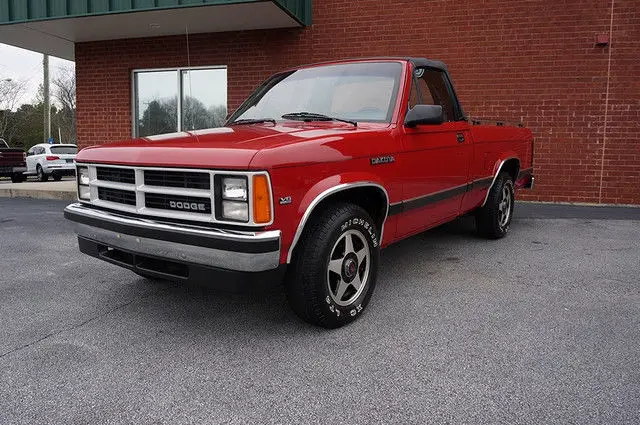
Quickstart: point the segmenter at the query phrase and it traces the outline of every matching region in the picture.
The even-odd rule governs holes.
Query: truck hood
[[[259,164],[252,164],[252,160],[259,151],[267,150],[272,153],[276,150],[287,147],[291,150],[292,145],[300,143],[321,145],[335,142],[359,133],[367,132],[389,126],[379,124],[356,128],[349,124],[329,122],[311,123],[296,122],[279,124],[242,125],[152,136],[87,148],[78,153],[76,160],[81,162],[145,166],[199,168],[242,169],[259,168],[292,165],[287,158],[279,158],[278,163],[264,164],[264,160]],[[324,153],[322,158],[313,156],[307,159],[312,162],[332,160],[337,160],[343,157],[333,149],[319,149]],[[335,158],[324,157],[332,151]],[[275,155],[268,155],[273,161]]]

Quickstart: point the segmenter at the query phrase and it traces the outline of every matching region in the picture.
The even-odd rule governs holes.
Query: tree
[[[76,131],[76,82],[75,73],[72,68],[61,68],[52,82],[53,87],[53,97],[60,108],[55,114],[52,113],[52,121],[55,127],[59,127],[64,143],[76,143],[77,138]],[[56,138],[54,130],[54,138]]]
[[[22,81],[18,81],[10,79],[0,78],[0,137],[4,138],[10,145],[12,143],[16,129],[16,121],[14,115],[14,111],[17,107],[25,92],[26,87],[26,83]]]
[[[177,103],[176,99],[157,99],[149,102],[139,122],[139,133],[140,137],[175,132],[177,127]]]

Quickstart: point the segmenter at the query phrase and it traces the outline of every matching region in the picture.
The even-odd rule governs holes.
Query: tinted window
[[[50,147],[51,154],[77,154],[77,147],[73,146],[54,146]]]

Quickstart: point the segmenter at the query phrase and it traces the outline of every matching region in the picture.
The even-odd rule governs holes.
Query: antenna
[[[188,68],[187,72],[188,78],[188,94],[189,92],[188,98],[189,100],[193,99],[192,95],[191,72],[190,48],[189,35],[188,24],[186,24],[185,27],[186,40],[187,60],[187,64]],[[191,120],[190,127],[193,127],[193,116],[189,117],[189,115],[185,113],[185,118],[190,118]],[[183,99],[185,100],[183,108],[187,107],[187,99]]]

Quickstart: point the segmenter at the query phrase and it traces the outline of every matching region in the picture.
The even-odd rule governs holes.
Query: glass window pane
[[[177,71],[150,71],[135,73],[136,103],[136,135],[141,137],[145,136],[169,133],[178,131],[178,119],[177,104],[178,96]]]
[[[77,147],[73,146],[51,146],[50,150],[52,154],[77,154]]]
[[[350,120],[374,122],[390,122],[392,116],[401,75],[402,67],[399,63],[391,62],[373,63],[343,64],[320,67],[311,67],[276,75],[258,89],[256,97],[251,104],[245,103],[234,116],[234,119],[269,118],[279,120],[283,115],[294,112],[312,112]]]
[[[182,130],[186,131],[217,127],[222,126],[226,120],[227,110],[227,68],[209,69],[182,70]]]

